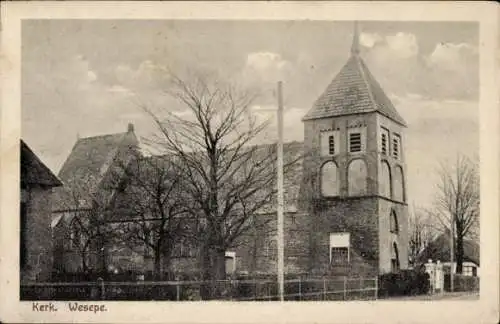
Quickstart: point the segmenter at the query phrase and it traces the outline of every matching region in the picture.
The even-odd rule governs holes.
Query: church
[[[342,276],[370,276],[397,271],[408,267],[408,212],[405,176],[404,135],[406,124],[362,59],[359,48],[359,33],[356,27],[348,60],[303,118],[304,128],[304,142],[284,143],[284,160],[299,156],[304,156],[284,178],[285,214],[285,273]],[[79,139],[59,175],[65,186],[64,192],[76,184],[74,179],[91,178],[95,190],[105,182],[115,160],[126,160],[126,149],[139,143],[130,124],[126,133]],[[226,273],[275,274],[277,268],[276,205],[259,212],[259,217],[269,219],[269,230],[245,235],[245,244],[238,244],[226,252]],[[66,206],[54,211],[52,226],[62,233],[57,238],[59,269],[79,269],[78,261],[70,262],[71,244],[65,244],[65,238],[74,236],[71,223],[74,216]],[[107,255],[102,263],[113,264],[122,269],[151,269],[151,261],[145,253],[107,247]],[[194,253],[180,253],[172,257],[171,266],[179,272],[196,269],[198,256]],[[86,170],[92,174],[81,175]],[[63,195],[59,195],[60,201],[65,199]]]

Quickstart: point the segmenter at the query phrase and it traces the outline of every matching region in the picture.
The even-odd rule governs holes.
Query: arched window
[[[348,192],[350,196],[354,196],[365,195],[367,188],[367,170],[366,163],[361,159],[356,159],[351,161],[348,167]]]
[[[321,169],[321,191],[323,196],[328,197],[338,196],[338,191],[339,186],[338,181],[338,169],[335,163],[330,161],[324,164]]]
[[[73,220],[71,223],[70,227],[69,248],[72,250],[77,250],[80,248],[82,239],[80,228],[80,226],[77,221]]]
[[[402,168],[398,165],[394,170],[394,174],[393,179],[394,183],[393,186],[394,190],[393,195],[393,199],[397,201],[404,201],[405,199],[404,184],[404,176]]]
[[[400,266],[399,259],[399,254],[397,244],[398,243],[394,242],[393,245],[391,256],[391,268],[392,272],[396,272],[399,271]]]
[[[391,198],[392,187],[391,180],[391,176],[390,167],[387,161],[382,161],[381,166],[381,180],[379,186],[380,186],[380,190],[379,191],[381,196],[388,198]]]
[[[396,210],[391,210],[390,219],[390,231],[393,233],[398,233],[399,231],[399,227],[398,222],[397,215],[395,211]]]

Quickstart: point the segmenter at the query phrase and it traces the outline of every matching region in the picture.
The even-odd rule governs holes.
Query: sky
[[[165,94],[165,69],[203,71],[215,71],[221,78],[245,87],[259,90],[261,94],[253,104],[254,112],[262,119],[272,118],[275,105],[274,90],[279,79],[284,83],[285,124],[284,135],[286,141],[303,141],[303,127],[301,119],[347,60],[352,42],[353,22],[313,21],[119,20],[24,20],[22,27],[22,138],[56,175],[78,138],[126,131],[128,122],[133,122],[138,136],[147,138],[155,130],[151,119],[138,107],[137,103],[183,112],[184,107]],[[434,194],[434,186],[438,181],[436,170],[440,162],[453,161],[458,153],[473,157],[479,155],[479,52],[478,48],[479,26],[475,23],[453,22],[376,22],[364,21],[359,23],[361,55],[370,70],[409,125],[404,138],[409,202],[421,206],[431,206]],[[276,138],[276,124],[272,122],[260,141],[269,142]]]

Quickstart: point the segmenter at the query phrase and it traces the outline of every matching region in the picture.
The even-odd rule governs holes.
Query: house
[[[417,259],[420,263],[424,263],[431,259],[433,262],[440,261],[443,265],[445,270],[449,273],[451,265],[453,273],[456,273],[456,261],[451,264],[450,262],[450,237],[449,233],[443,233],[430,242],[418,256]],[[480,276],[480,252],[479,245],[476,241],[466,239],[463,244],[464,248],[464,257],[462,267],[462,274],[468,276]]]
[[[52,223],[54,247],[54,257],[55,271],[66,272],[86,271],[99,266],[105,266],[106,250],[103,242],[96,242],[105,239],[104,235],[99,235],[102,226],[96,226],[96,222],[105,222],[103,213],[116,192],[117,176],[136,154],[138,144],[133,125],[129,124],[126,132],[78,139],[69,156],[63,165],[58,175],[64,185],[55,191],[54,203],[52,211]],[[100,213],[95,214],[96,210],[100,210]]]
[[[53,189],[62,185],[60,181],[38,157],[33,152],[25,142],[21,139],[20,146],[20,182],[21,188],[20,211],[20,259],[21,281],[47,281],[50,277],[52,266],[52,258],[51,221],[52,193]]]
[[[408,265],[408,212],[405,175],[406,166],[404,145],[406,124],[367,67],[359,53],[359,36],[356,29],[349,59],[304,117],[304,142],[284,143],[284,161],[295,161],[284,179],[284,196],[285,272],[348,276],[374,275],[406,269]],[[226,272],[275,273],[277,268],[276,206],[274,202],[260,208],[255,214],[255,219],[267,225],[246,233],[226,251]],[[107,171],[117,165],[115,155],[120,149],[124,134],[106,137],[82,139],[75,146],[59,175],[65,184],[65,190],[88,178],[94,184],[88,192],[104,192],[106,187],[101,185],[106,177],[122,180]],[[108,261],[123,269],[151,269],[151,253],[145,246],[129,247],[115,243],[99,249],[108,251]],[[192,242],[178,242],[167,248],[175,250],[171,263],[175,272],[197,271],[201,255]],[[126,185],[119,190],[111,190],[106,201],[122,207],[119,211],[115,209],[109,221],[117,231],[120,223],[128,224],[140,215],[126,204],[129,199]],[[55,212],[55,224],[72,224],[72,209],[64,207]],[[275,145],[260,145],[262,152],[276,156]],[[139,157],[138,164],[151,162],[159,157]],[[125,149],[121,160],[136,161]],[[66,263],[70,255],[65,250],[61,262]],[[65,201],[71,201],[70,195],[66,195]],[[136,141],[125,142],[134,146]]]

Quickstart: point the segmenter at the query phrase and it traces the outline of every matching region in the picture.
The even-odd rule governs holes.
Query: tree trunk
[[[211,254],[211,267],[213,287],[212,290],[212,299],[218,299],[222,297],[224,293],[224,284],[220,282],[226,279],[225,256],[225,250],[220,248],[215,248],[217,249],[212,249]]]
[[[252,255],[251,253],[252,259],[250,265],[250,272],[252,275],[257,271],[258,259],[258,255],[257,257],[258,252],[259,238],[256,227],[254,222],[254,233],[252,239],[253,239],[252,246]]]
[[[211,295],[210,283],[212,279],[211,272],[211,262],[210,251],[207,243],[203,243],[200,249],[200,263],[201,281],[205,282],[200,286],[200,296],[202,300],[210,300],[212,293]]]
[[[172,274],[171,263],[172,257],[172,253],[171,249],[168,247],[162,251],[162,267],[164,274],[168,276],[167,277],[163,276],[163,280],[171,280]],[[173,242],[172,244],[169,244],[169,246],[173,246]]]
[[[457,228],[457,232],[456,247],[456,265],[457,263],[456,269],[456,273],[458,274],[462,274],[463,263],[464,259],[464,249],[463,234],[462,236],[459,228]]]
[[[100,237],[98,240],[97,249],[98,251],[97,256],[98,254],[98,259],[99,269],[101,273],[105,273],[106,271],[106,245],[104,239],[105,238]]]
[[[160,246],[156,246],[154,252],[154,276],[155,280],[160,280],[161,278],[162,267],[161,262],[162,260],[161,255],[161,251],[159,247]]]

